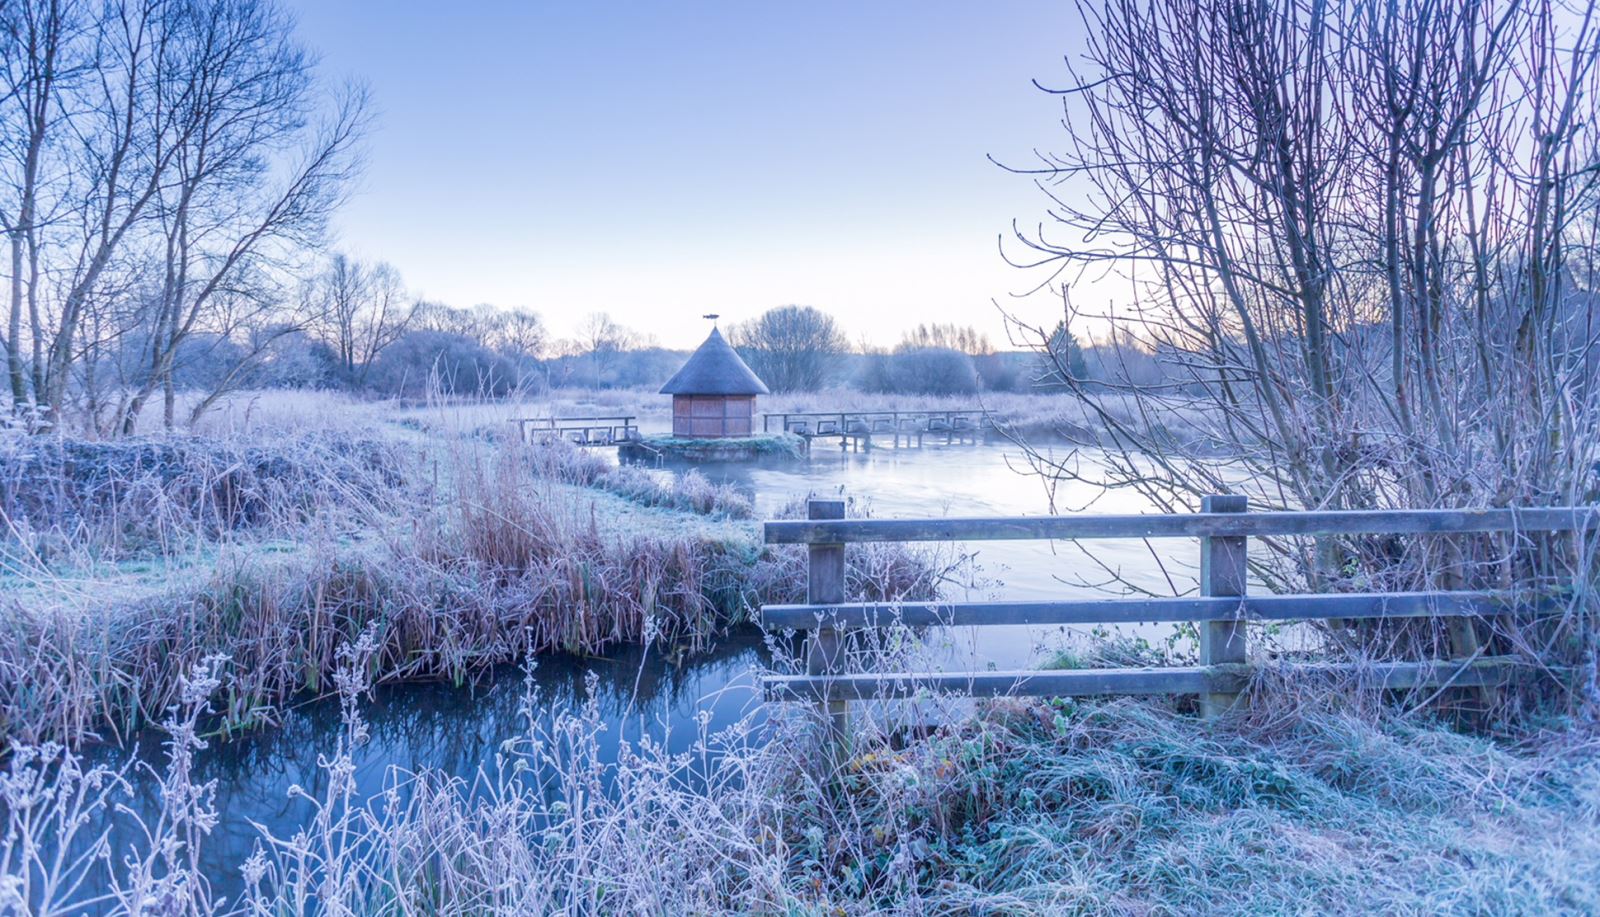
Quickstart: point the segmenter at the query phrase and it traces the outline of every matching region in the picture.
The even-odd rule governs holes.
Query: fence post
[[[845,601],[845,545],[839,544],[813,544],[808,547],[808,570],[807,603],[813,605],[835,605]],[[816,630],[807,652],[807,674],[812,676],[832,674],[842,671],[843,641],[841,631],[827,627]],[[829,730],[828,742],[837,750],[847,736],[847,701],[824,699],[821,703],[821,712]],[[811,520],[841,520],[845,518],[845,501],[841,499],[813,499],[807,501],[807,518]]]
[[[1247,538],[1243,536],[1208,536],[1201,539],[1201,594],[1208,597],[1245,595],[1247,580]],[[1200,660],[1202,665],[1243,664],[1248,662],[1245,621],[1205,621],[1200,627]],[[1241,513],[1248,511],[1248,497],[1241,495],[1213,495],[1202,498],[1202,513]],[[1237,693],[1211,692],[1201,696],[1201,714],[1208,718],[1216,716],[1230,708],[1237,701]]]
[[[1453,616],[1445,620],[1451,659],[1464,666],[1479,656],[1483,648],[1477,629],[1477,616]],[[1447,536],[1443,541],[1444,557],[1443,588],[1454,591],[1465,587],[1465,571],[1464,560],[1458,543],[1454,537]],[[1477,688],[1476,695],[1485,711],[1498,707],[1500,702],[1500,691],[1493,684]],[[1486,618],[1491,640],[1493,635],[1494,618]]]

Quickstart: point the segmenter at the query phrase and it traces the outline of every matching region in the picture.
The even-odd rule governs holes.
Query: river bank
[[[754,682],[762,671],[794,671],[787,643],[741,627],[761,589],[798,599],[801,559],[760,546],[757,525],[806,494],[846,494],[874,516],[1003,515],[1092,506],[1096,512],[1146,512],[1119,495],[1043,486],[1011,450],[991,445],[822,454],[808,462],[669,469],[620,467],[596,451],[523,448],[472,416],[404,414],[360,428],[393,453],[366,485],[351,465],[329,460],[324,497],[217,520],[216,502],[172,499],[232,468],[228,493],[273,494],[281,475],[238,472],[235,459],[271,441],[182,461],[184,487],[123,487],[74,503],[73,525],[33,526],[8,552],[3,612],[17,634],[4,661],[12,743],[0,779],[0,910],[51,896],[65,913],[239,913],[345,909],[355,913],[687,912],[894,913],[1593,912],[1600,861],[1593,732],[1575,721],[1474,736],[1372,694],[1266,683],[1250,714],[1204,724],[1167,700],[954,703],[937,727],[881,732],[882,720],[862,716],[847,758],[824,761],[805,706],[760,704]],[[1100,568],[1071,544],[986,543],[947,594],[969,598],[1101,595]],[[1135,642],[1141,664],[1168,664],[1188,651],[1171,627],[1125,635],[1020,628],[923,635],[1002,667],[1046,663],[1069,638],[1078,661]],[[854,554],[854,593],[928,587],[956,558]],[[1095,545],[1099,560],[1156,591],[1190,589],[1191,555]],[[61,838],[85,856],[76,893],[46,855]],[[301,458],[322,454],[303,432],[278,436],[277,450]],[[37,740],[77,735],[77,751]]]
[[[167,759],[149,776],[90,763],[59,749],[23,750],[0,781],[8,832],[0,843],[8,900],[66,912],[93,896],[103,914],[141,914],[158,901],[177,914],[273,913],[310,904],[317,910],[367,914],[568,913],[1411,913],[1584,914],[1600,908],[1599,768],[1583,731],[1527,736],[1511,746],[1387,709],[1379,697],[1300,685],[1291,695],[1264,685],[1253,712],[1205,725],[1160,700],[997,702],[930,734],[896,742],[858,730],[847,759],[829,763],[803,711],[695,713],[660,731],[609,739],[605,706],[639,690],[590,675],[580,688],[528,674],[481,699],[512,722],[490,746],[480,734],[464,740],[450,712],[391,721],[360,675],[370,645],[359,640],[342,662],[336,729],[317,732],[316,779],[286,786],[272,824],[243,823],[193,762],[206,748],[193,731],[216,680],[204,665],[188,680],[185,700],[169,719]],[[491,759],[459,773],[371,754],[397,726],[420,748]],[[82,870],[51,868],[51,825],[65,826]]]
[[[283,487],[245,488],[218,445],[189,439],[146,444],[162,461],[135,461],[114,481],[100,469],[80,469],[88,484],[17,515],[8,552],[2,611],[8,638],[0,652],[0,723],[7,743],[116,741],[159,720],[180,696],[182,674],[215,655],[225,656],[224,692],[208,728],[226,733],[272,724],[286,699],[327,692],[340,649],[365,632],[375,635],[370,674],[380,681],[443,679],[459,684],[491,666],[550,651],[594,653],[619,644],[640,643],[693,653],[750,617],[760,602],[795,601],[801,594],[800,553],[764,547],[745,496],[693,474],[663,476],[598,462],[573,448],[452,438],[419,450],[392,448],[374,480],[363,484],[339,463],[287,478],[312,495],[289,501]],[[865,597],[932,596],[938,573],[915,552],[888,548],[855,554],[854,586]],[[305,441],[281,444],[272,460],[283,465],[317,452]],[[231,495],[225,503],[258,506],[253,513],[218,516],[219,489]],[[158,525],[149,514],[156,503],[166,510]],[[221,477],[189,473],[196,468],[222,470]]]

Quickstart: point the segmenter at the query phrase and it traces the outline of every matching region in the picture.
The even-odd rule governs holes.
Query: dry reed
[[[167,584],[126,595],[101,587],[70,588],[50,559],[13,543],[7,557],[40,585],[0,598],[6,640],[0,648],[0,731],[7,744],[102,737],[115,740],[157,720],[182,692],[181,674],[217,654],[227,657],[214,727],[230,731],[272,722],[275,704],[297,694],[326,692],[341,648],[369,629],[374,635],[373,675],[387,681],[421,678],[467,679],[489,666],[552,650],[591,652],[622,642],[671,643],[693,651],[727,628],[746,622],[760,601],[796,601],[803,591],[803,553],[762,546],[745,497],[694,474],[669,477],[593,463],[580,450],[461,438],[422,458],[402,448],[385,454],[411,459],[382,467],[384,477],[404,475],[380,500],[360,493],[348,474],[282,474],[282,481],[310,481],[304,493],[274,484],[253,488],[236,525],[216,525],[217,486],[193,486],[184,475],[144,467],[130,484],[47,506],[70,506],[75,525],[52,524],[61,556],[112,555],[129,547],[128,507],[161,502],[173,522],[159,548],[197,568]],[[887,546],[854,556],[852,580],[866,598],[932,596],[942,570],[928,553]],[[308,461],[324,462],[324,454],[307,450]],[[203,463],[190,454],[179,469]]]
[[[604,764],[597,738],[605,726],[593,705],[549,709],[530,682],[523,702],[526,730],[506,743],[496,769],[468,778],[392,767],[386,792],[370,800],[356,795],[351,750],[368,739],[360,703],[377,640],[368,633],[345,646],[335,671],[346,728],[324,758],[319,790],[291,790],[312,803],[312,817],[289,835],[267,835],[240,866],[243,898],[224,901],[194,863],[221,813],[190,773],[207,691],[218,687],[214,661],[202,664],[166,720],[170,764],[159,777],[166,808],[131,847],[114,849],[102,826],[127,789],[127,774],[87,767],[59,747],[20,748],[0,782],[6,829],[0,837],[0,913],[69,914],[95,906],[110,914],[345,914],[698,913],[912,914],[933,913],[1592,913],[1600,904],[1600,778],[1590,746],[1573,733],[1522,754],[1394,712],[1355,712],[1345,689],[1283,697],[1258,684],[1255,713],[1204,726],[1152,701],[999,702],[924,737],[892,741],[861,730],[848,757],[829,764],[803,714],[745,721],[716,735],[701,729],[691,753],[671,756],[658,741],[626,746],[616,765]],[[56,859],[52,831],[71,830],[77,858]]]

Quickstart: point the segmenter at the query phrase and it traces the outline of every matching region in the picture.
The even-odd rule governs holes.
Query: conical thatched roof
[[[745,363],[714,327],[705,342],[696,350],[679,370],[659,391],[664,394],[683,395],[757,395],[769,393],[769,389]]]

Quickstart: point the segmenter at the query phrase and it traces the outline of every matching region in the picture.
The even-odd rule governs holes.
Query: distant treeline
[[[0,426],[109,435],[134,431],[152,413],[168,428],[192,424],[232,390],[267,387],[331,388],[388,395],[437,391],[498,396],[555,386],[650,386],[665,380],[683,359],[600,314],[589,315],[573,339],[553,341],[539,315],[527,309],[449,306],[417,298],[392,266],[329,251],[327,228],[360,172],[372,115],[363,90],[327,81],[278,0],[196,3],[119,0],[64,2],[0,2],[0,331]],[[830,318],[812,307],[781,307],[730,330],[752,364],[777,391],[852,384],[880,390],[960,392],[1054,384],[1027,355],[998,354],[972,329],[932,326],[910,330],[894,350],[876,353],[849,346]]]
[[[428,392],[499,397],[563,387],[618,388],[659,386],[685,361],[689,351],[661,348],[602,313],[588,316],[575,339],[552,341],[538,313],[481,306],[463,310],[436,303],[407,301],[397,290],[382,289],[396,282],[390,269],[335,256],[322,282],[328,300],[359,300],[327,311],[348,317],[276,334],[268,347],[247,362],[247,342],[228,337],[192,336],[176,359],[175,384],[180,389],[210,391],[229,386],[337,389],[383,396],[416,396]],[[1081,346],[1063,326],[1034,348],[997,350],[985,335],[967,326],[923,325],[910,329],[892,350],[850,346],[831,316],[814,307],[782,306],[727,330],[732,344],[775,392],[847,387],[873,392],[941,395],[1064,390],[1068,385],[1057,366],[1066,366],[1076,382],[1157,384],[1165,380],[1158,356],[1133,347]],[[237,371],[242,361],[252,368],[246,375]]]

